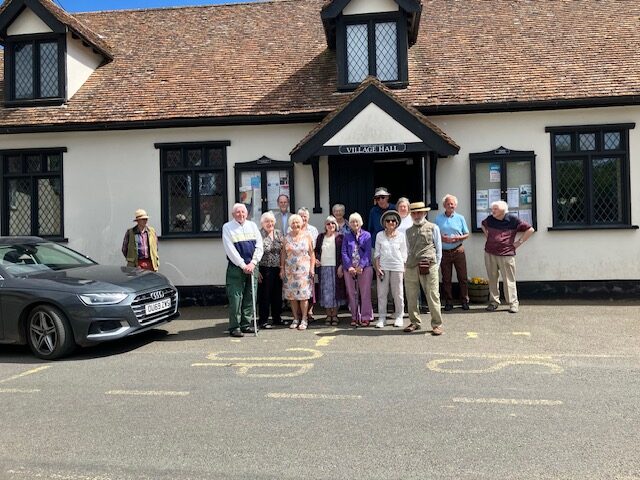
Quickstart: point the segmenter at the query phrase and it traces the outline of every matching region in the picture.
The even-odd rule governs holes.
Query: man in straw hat
[[[418,305],[418,300],[421,286],[425,294],[431,315],[432,334],[437,336],[443,334],[440,298],[439,293],[439,266],[442,254],[440,231],[438,226],[428,221],[426,215],[430,208],[425,206],[424,202],[415,202],[410,204],[410,213],[414,224],[406,230],[406,234],[408,255],[405,267],[405,274],[404,278],[410,324],[403,330],[407,332],[413,332],[421,329],[421,320]]]
[[[147,225],[149,217],[144,209],[139,209],[135,211],[133,222],[137,222],[135,226],[127,230],[125,234],[122,246],[122,252],[127,261],[127,266],[141,268],[146,270],[157,271],[159,266],[159,262],[157,237],[155,229]]]

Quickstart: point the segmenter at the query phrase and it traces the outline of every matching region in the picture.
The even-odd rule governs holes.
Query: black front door
[[[346,207],[346,219],[350,213],[359,212],[363,218],[365,229],[368,222],[369,212],[373,205],[373,195],[375,188],[381,186],[386,187],[391,194],[391,202],[394,203],[399,197],[407,197],[411,201],[422,201],[422,171],[419,157],[413,158],[390,158],[367,157],[331,156],[329,160],[329,193],[331,205],[342,202]]]

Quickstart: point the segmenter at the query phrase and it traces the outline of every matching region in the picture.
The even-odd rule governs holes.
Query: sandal
[[[308,326],[308,324],[307,320],[303,319],[300,323],[298,330],[306,330]]]
[[[358,321],[354,319],[353,318],[350,324],[350,326],[355,327],[359,326],[358,325]]]
[[[404,332],[410,333],[420,329],[422,327],[419,325],[414,323],[410,323],[407,327],[404,328]]]
[[[332,326],[338,326],[339,322],[339,318],[336,316],[334,317],[332,317],[330,324]]]
[[[364,327],[368,327],[370,323],[371,322],[367,320],[363,320],[361,323],[361,326]]]
[[[327,316],[325,320],[325,324],[329,326],[332,325],[332,317],[328,316]]]

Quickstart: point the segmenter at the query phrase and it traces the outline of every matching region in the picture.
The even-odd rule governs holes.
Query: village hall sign
[[[342,155],[373,154],[384,153],[402,153],[406,151],[406,144],[402,143],[396,143],[394,144],[374,144],[352,145],[345,145],[339,146],[339,153]]]

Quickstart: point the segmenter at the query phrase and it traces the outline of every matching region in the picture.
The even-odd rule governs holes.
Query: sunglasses
[[[397,223],[397,220],[393,218],[389,219],[385,219],[385,222],[388,223]]]
[[[375,200],[386,199],[390,197],[387,196],[378,196],[374,197]]]

